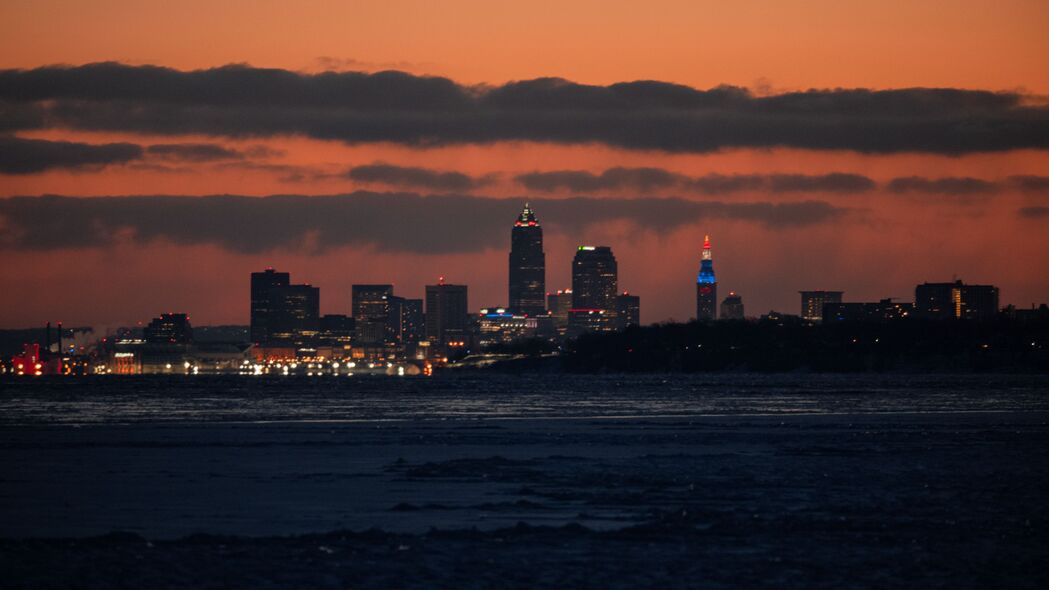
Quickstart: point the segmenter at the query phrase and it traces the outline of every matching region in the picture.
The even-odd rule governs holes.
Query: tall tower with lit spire
[[[713,267],[710,238],[707,234],[704,241],[700,268],[697,279],[696,289],[697,305],[696,318],[701,321],[708,320],[715,320],[717,316],[717,283]]]
[[[516,313],[537,316],[545,313],[545,254],[543,250],[543,239],[541,226],[530,206],[527,202],[512,229],[509,259],[509,308]]]

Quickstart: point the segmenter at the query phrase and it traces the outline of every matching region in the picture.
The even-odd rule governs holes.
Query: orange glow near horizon
[[[866,4],[824,0],[803,3],[765,0],[734,3],[680,0],[638,4],[601,2],[531,2],[526,7],[475,1],[410,1],[370,2],[239,0],[203,2],[16,0],[0,3],[0,69],[109,61],[199,70],[237,62],[302,72],[399,70],[482,86],[555,75],[588,85],[652,79],[703,88],[731,83],[761,94],[817,88],[875,88],[940,87],[1020,92],[1039,102],[1049,101],[1049,3],[1036,0],[921,2],[898,0]],[[246,137],[162,135],[48,129],[17,133],[18,137],[91,143],[209,143],[264,154],[239,161],[173,162],[149,156],[123,165],[0,176],[0,197],[58,194],[71,196],[336,194],[357,191],[449,192],[354,181],[344,175],[351,167],[379,163],[462,173],[489,181],[464,193],[485,197],[533,199],[578,197],[574,191],[530,192],[513,178],[521,173],[563,170],[603,171],[615,167],[653,167],[688,176],[779,173],[815,175],[839,172],[868,176],[880,186],[860,194],[739,192],[728,195],[701,195],[676,187],[649,191],[601,190],[584,194],[596,197],[671,197],[744,203],[820,200],[848,210],[847,216],[805,227],[769,227],[740,220],[696,219],[663,233],[623,221],[586,227],[582,236],[546,229],[547,291],[569,287],[569,261],[577,243],[610,244],[619,260],[620,286],[641,297],[642,321],[686,320],[694,309],[694,281],[705,233],[717,238],[713,257],[723,291],[740,293],[750,316],[770,311],[796,312],[798,289],[844,289],[848,301],[912,297],[915,283],[951,278],[1000,285],[1002,302],[1024,306],[1049,300],[1049,215],[1020,217],[1020,207],[1049,208],[1049,191],[1022,193],[1006,187],[986,196],[893,194],[883,185],[896,177],[969,177],[999,182],[1013,175],[1049,176],[1049,151],[1031,149],[949,156],[925,153],[866,154],[843,150],[729,149],[704,154],[621,149],[600,144],[564,144],[508,141],[420,148],[390,143],[349,144],[297,136]],[[239,254],[212,245],[155,242],[36,252],[5,250],[0,328],[34,326],[60,314],[72,325],[134,324],[167,309],[192,312],[201,324],[247,323],[247,273],[272,266],[321,287],[323,313],[346,313],[351,283],[396,283],[398,295],[421,297],[423,285],[440,272],[470,286],[470,310],[506,304],[506,252],[502,248],[450,255],[398,253],[373,247]],[[514,217],[506,219],[506,247]],[[0,216],[0,247],[6,226]],[[545,229],[544,210],[535,210]]]

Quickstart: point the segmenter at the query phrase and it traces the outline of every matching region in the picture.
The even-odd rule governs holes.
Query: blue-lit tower
[[[717,283],[713,267],[710,238],[707,234],[704,241],[700,268],[697,279],[696,291],[697,305],[696,318],[701,321],[708,320],[715,320],[717,316]]]

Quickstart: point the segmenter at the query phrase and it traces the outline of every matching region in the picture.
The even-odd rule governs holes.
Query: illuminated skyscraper
[[[604,246],[579,246],[573,261],[572,272],[572,306],[576,309],[591,309],[614,310],[617,291],[617,263],[610,247]]]
[[[509,309],[516,313],[534,316],[542,315],[545,311],[544,299],[545,287],[545,255],[543,251],[542,230],[536,216],[527,203],[514,224],[511,236],[511,249],[509,255]]]
[[[617,284],[617,263],[610,247],[604,246],[580,246],[573,260],[572,271],[572,308],[569,319],[571,333],[578,333],[595,329],[611,331],[615,328]]]
[[[351,288],[353,316],[355,321],[356,343],[362,346],[381,346],[389,340],[390,308],[390,299],[393,295],[393,286],[388,284],[354,284]]]
[[[705,238],[701,259],[701,264],[697,279],[696,292],[697,301],[696,318],[701,321],[708,320],[713,320],[717,318],[717,283],[713,267],[710,238],[708,234]]]

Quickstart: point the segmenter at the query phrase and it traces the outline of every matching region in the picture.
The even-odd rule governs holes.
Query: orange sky
[[[447,76],[466,83],[495,83],[544,76],[559,76],[585,83],[603,84],[634,79],[657,79],[705,88],[723,83],[747,86],[770,85],[773,89],[936,86],[1001,90],[1023,88],[1035,94],[1049,94],[1049,70],[1046,66],[1049,3],[1039,0],[994,0],[844,2],[837,0],[650,1],[642,3],[601,0],[500,3],[480,0],[355,2],[351,1],[189,0],[178,2],[130,0],[8,0],[0,4],[0,68],[109,60],[193,69],[232,63],[313,71],[327,64],[345,64],[346,69],[397,69]]]
[[[105,60],[191,69],[238,63],[303,71],[397,69],[480,85],[554,75],[593,85],[649,78],[706,88],[727,82],[765,92],[841,87],[899,88],[916,86],[1008,90],[1049,97],[1049,3],[1043,1],[953,2],[644,2],[531,2],[526,10],[489,2],[184,2],[15,0],[0,3],[0,68],[27,68],[56,63],[79,64]],[[580,241],[610,243],[620,260],[620,285],[642,296],[642,320],[686,319],[694,309],[693,286],[701,234],[715,235],[715,263],[722,289],[742,292],[749,316],[774,308],[795,313],[799,288],[845,289],[847,301],[912,296],[917,281],[961,279],[1001,285],[1003,304],[1049,301],[1049,240],[1045,219],[1018,219],[1018,207],[1049,205],[1047,195],[1003,194],[987,200],[891,195],[879,189],[863,195],[747,194],[731,197],[743,201],[822,200],[857,211],[840,222],[802,229],[772,229],[741,221],[697,222],[660,235],[623,224],[589,230],[583,236],[547,235],[548,288],[567,287],[571,249]],[[187,310],[197,323],[247,323],[247,272],[272,264],[322,288],[322,312],[348,313],[350,283],[394,281],[400,294],[417,297],[438,273],[471,285],[470,307],[505,304],[505,250],[446,256],[420,256],[342,249],[316,254],[284,252],[253,256],[226,252],[216,247],[159,244],[20,254],[4,263],[0,327],[20,327],[61,319],[68,325],[135,323],[162,311]],[[195,136],[149,136],[50,129],[19,136],[96,143],[127,141],[140,144],[208,141],[243,150],[263,145],[274,152],[263,163],[339,173],[351,166],[380,162],[494,176],[493,184],[474,192],[487,196],[531,196],[511,178],[520,172],[577,169],[598,173],[613,166],[653,166],[687,175],[849,172],[885,182],[899,176],[968,176],[997,181],[1016,174],[1049,176],[1049,153],[1035,150],[948,156],[924,154],[866,155],[844,151],[736,149],[706,154],[671,154],[588,145],[556,145],[508,142],[423,149],[387,144],[346,144],[296,137],[247,139]],[[331,178],[289,183],[280,171],[201,164],[166,173],[125,164],[90,170],[0,176],[0,195],[246,194],[326,194],[384,187]],[[704,197],[667,190],[651,196]]]

